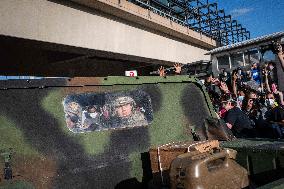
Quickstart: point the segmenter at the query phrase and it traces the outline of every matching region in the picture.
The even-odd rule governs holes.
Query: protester
[[[229,72],[224,69],[222,69],[219,75],[219,79],[221,82],[225,82],[226,83],[226,87],[230,90],[232,89],[231,82],[231,76],[230,72]]]
[[[269,84],[274,83],[278,83],[277,71],[274,63],[270,61],[268,64],[267,68],[268,72],[268,80]]]
[[[218,116],[226,121],[228,127],[232,129],[233,133],[238,137],[260,137],[279,138],[283,137],[278,131],[280,127],[270,120],[271,116],[267,116],[267,112],[271,112],[273,110],[270,106],[265,97],[270,92],[276,97],[276,101],[280,106],[283,102],[283,93],[278,90],[276,82],[277,80],[275,76],[276,68],[272,62],[267,62],[262,69],[262,75],[260,74],[260,70],[257,64],[253,64],[250,71],[247,73],[240,68],[238,68],[232,72],[231,83],[232,89],[229,88],[224,81],[224,71],[220,72],[219,80],[210,75],[205,78],[205,86],[214,105],[218,111]],[[262,80],[264,85],[260,85]],[[219,95],[215,95],[217,90]]]
[[[241,108],[242,108],[243,102],[245,97],[245,93],[244,90],[241,89],[237,91],[237,99],[238,107]]]
[[[251,76],[254,81],[259,85],[261,84],[261,80],[260,71],[257,63],[253,63],[251,69]]]
[[[274,97],[275,97],[276,101],[279,105],[284,106],[283,94],[282,92],[278,90],[278,86],[274,83],[272,83],[271,85],[271,89],[268,85],[268,92],[273,93]]]
[[[220,118],[224,119],[227,113],[231,107],[231,103],[228,99],[228,101],[224,101],[223,100],[222,105],[218,114]]]
[[[261,70],[258,63],[253,63],[249,70],[239,67],[231,72],[222,68],[219,75],[215,77],[211,74],[207,74],[203,83],[207,91],[219,118],[224,120],[236,137],[254,137],[283,138],[284,126],[284,101],[283,92],[278,89],[278,79],[275,63],[270,61],[271,62],[265,62]],[[180,74],[183,70],[181,64],[174,64],[174,68],[169,69],[176,75]],[[168,72],[162,65],[158,71],[160,76],[165,77]],[[278,58],[283,60],[282,65],[284,70],[284,54],[281,47],[279,49]]]
[[[175,70],[175,74],[181,74],[182,68],[182,64],[178,63],[175,63],[174,66]]]
[[[281,44],[277,43],[275,45],[275,49],[277,53],[277,55],[279,59],[283,72],[284,72],[284,54],[283,49]]]
[[[182,64],[178,63],[176,63],[173,65],[174,67],[173,71],[175,75],[180,75],[182,72]],[[164,66],[160,66],[160,68],[158,70],[159,76],[164,77],[167,75],[167,71]]]
[[[284,111],[283,107],[279,106],[275,100],[274,94],[270,93],[267,95],[267,99],[266,102],[269,108],[269,109],[266,114],[267,121],[268,120],[271,124],[271,126],[274,132],[274,138],[283,138],[284,119]]]
[[[235,101],[231,101],[229,102],[228,103],[228,109],[229,109],[224,119],[228,127],[232,130],[233,134],[237,137],[243,138],[244,137],[255,137],[255,132],[247,115],[237,107],[237,105]]]
[[[161,67],[158,69],[159,76],[164,77],[166,76],[165,68],[163,66],[159,66]]]
[[[221,85],[221,81],[220,83],[219,79],[213,77],[212,74],[208,74],[205,79],[205,83],[204,84],[206,89],[213,104],[215,109],[218,110],[222,100],[221,99],[222,93],[219,87]]]

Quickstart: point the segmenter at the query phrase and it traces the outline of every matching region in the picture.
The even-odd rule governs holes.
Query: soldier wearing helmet
[[[78,102],[73,101],[66,104],[65,108],[66,118],[67,127],[72,131],[74,132],[78,132],[80,130],[81,122],[81,117],[82,111],[81,107]]]
[[[83,111],[82,116],[82,126],[84,130],[84,131],[88,131],[99,130],[101,124],[100,117],[100,113],[97,105],[90,105],[85,108],[87,109]]]
[[[122,97],[118,97],[115,99],[113,104],[114,108],[114,117],[112,123],[112,127],[128,127],[139,126],[148,125],[148,123],[143,113],[134,109],[136,108],[136,104],[133,98],[132,98],[128,96],[124,96]]]
[[[126,97],[119,97],[114,101],[115,113],[118,117],[124,118],[128,117],[132,114],[132,110],[133,112],[135,105],[136,107],[135,101],[133,100],[134,99],[128,96],[124,96]]]

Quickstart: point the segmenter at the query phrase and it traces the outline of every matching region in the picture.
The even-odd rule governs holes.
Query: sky
[[[217,2],[218,6],[218,9],[224,9],[226,15],[231,14],[233,19],[235,19],[244,27],[251,32],[251,38],[259,37],[260,36],[273,33],[275,32],[284,31],[284,0],[209,0],[210,3]]]

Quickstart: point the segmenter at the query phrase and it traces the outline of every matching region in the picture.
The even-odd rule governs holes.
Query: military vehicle
[[[204,120],[209,117],[217,118],[208,95],[203,86],[197,79],[186,76],[152,77],[144,77],[66,78],[54,78],[35,80],[10,80],[0,81],[0,113],[0,143],[1,157],[0,166],[3,171],[0,175],[0,188],[100,188],[147,188],[149,183],[153,178],[149,153],[150,147],[181,141],[193,141],[192,129],[195,128],[197,134],[204,124]],[[252,182],[252,186],[273,188],[282,184],[284,161],[284,142],[279,141],[275,142],[261,139],[248,139],[220,143],[224,147],[232,148],[238,150],[237,162],[248,170]],[[134,120],[139,120],[137,125]]]

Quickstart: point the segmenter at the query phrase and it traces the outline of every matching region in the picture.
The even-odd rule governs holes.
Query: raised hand
[[[220,87],[220,88],[223,92],[228,93],[230,92],[228,88],[226,83],[225,82],[221,82]]]
[[[219,85],[220,83],[219,79],[217,78],[212,78],[211,82],[215,84],[215,85]]]
[[[235,72],[232,77],[233,81],[235,82],[238,78],[238,76],[236,72]]]
[[[160,76],[162,77],[166,76],[165,69],[162,65],[158,70]]]
[[[267,69],[264,69],[263,72],[265,76],[268,76],[268,72]]]
[[[182,69],[182,64],[178,63],[176,63],[174,64],[175,72],[176,74],[180,74]]]
[[[283,52],[282,45],[280,43],[276,43],[275,47],[275,51],[276,50],[278,54],[283,54]]]

